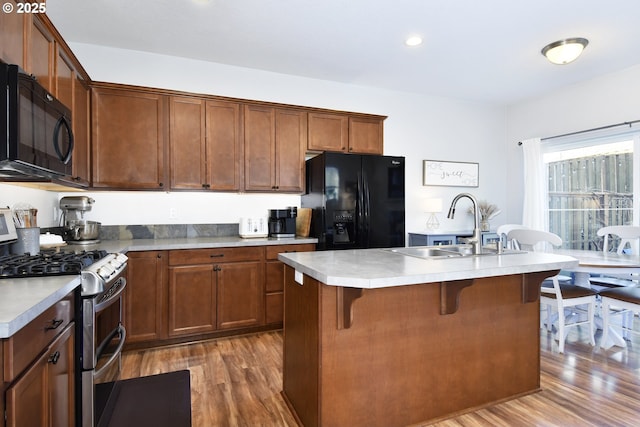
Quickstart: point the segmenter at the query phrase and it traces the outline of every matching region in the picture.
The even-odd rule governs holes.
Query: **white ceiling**
[[[640,63],[640,1],[630,0],[215,0],[190,0],[47,0],[47,13],[66,41],[108,46],[190,58],[293,75],[386,89],[450,97],[497,104],[510,104]],[[590,42],[582,56],[569,65],[552,65],[541,55],[540,50],[546,44],[566,37],[586,37]],[[404,46],[404,39],[412,33],[424,37],[424,44],[413,48]]]

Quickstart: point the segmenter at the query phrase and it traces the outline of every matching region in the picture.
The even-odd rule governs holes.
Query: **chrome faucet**
[[[482,254],[482,243],[481,232],[479,227],[480,223],[480,213],[477,201],[474,196],[468,193],[461,193],[454,197],[448,212],[447,218],[452,219],[454,218],[455,211],[455,207],[459,199],[465,197],[471,200],[473,205],[474,219],[474,225],[473,234],[472,238],[467,241],[472,244],[474,254]]]

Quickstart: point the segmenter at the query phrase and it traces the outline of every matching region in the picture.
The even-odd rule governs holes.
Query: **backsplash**
[[[146,225],[119,225],[101,226],[99,238],[103,241],[110,240],[153,239],[186,238],[209,237],[218,237],[239,236],[239,224],[234,223],[232,224],[168,224]],[[49,231],[57,234],[62,232],[61,227],[54,227],[46,230],[44,228],[41,232]]]

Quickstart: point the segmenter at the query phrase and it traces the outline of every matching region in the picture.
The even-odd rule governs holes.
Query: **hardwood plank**
[[[437,427],[514,426],[636,426],[640,415],[640,336],[633,337],[625,349],[614,347],[606,351],[588,344],[585,330],[572,329],[565,347],[565,354],[559,354],[557,343],[545,329],[540,329],[541,345],[541,391],[536,393],[430,424],[418,424],[414,427],[432,425]],[[192,426],[264,426],[285,427],[297,425],[280,394],[282,387],[282,331],[273,331],[263,333],[160,348],[125,352],[123,356],[123,379],[184,369],[191,370]],[[636,328],[640,331],[640,321],[636,318]],[[596,340],[598,344],[601,332],[597,331]]]

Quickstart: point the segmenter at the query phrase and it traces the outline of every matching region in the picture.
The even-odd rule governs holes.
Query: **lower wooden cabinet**
[[[169,251],[169,336],[211,332],[221,330],[264,325],[263,283],[264,255],[264,247],[246,247],[242,248],[222,248]]]
[[[128,258],[127,285],[124,298],[123,322],[127,332],[126,343],[134,343],[161,340],[167,337],[166,315],[167,295],[166,287],[167,263],[168,257],[166,251],[145,251],[143,252],[128,252]]]
[[[75,344],[74,297],[72,293],[42,314],[11,337],[2,341],[2,376],[8,387],[4,391],[3,398],[6,414],[5,426],[10,427],[35,426],[68,427],[75,425]]]
[[[6,392],[6,427],[39,426],[67,427],[75,425],[74,368],[74,326],[72,322],[58,337],[51,345],[36,361]]]
[[[281,327],[283,319],[283,304],[284,264],[277,260],[278,252],[315,251],[315,244],[286,244],[276,245],[159,251],[129,252],[127,283],[125,294],[124,324],[127,330],[127,348],[140,347],[202,339],[245,332],[262,328],[272,329]]]
[[[315,244],[297,244],[293,245],[282,245],[266,246],[266,252],[265,285],[265,324],[282,324],[283,318],[284,303],[283,299],[284,281],[284,270],[285,264],[281,262],[277,259],[279,253],[295,252],[306,252],[315,250]]]

